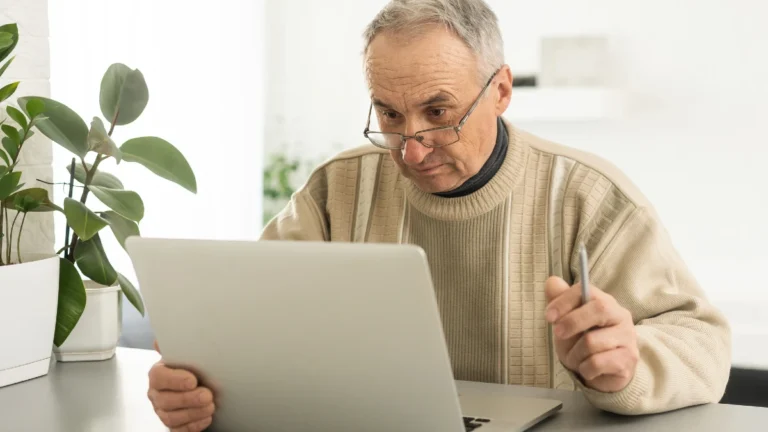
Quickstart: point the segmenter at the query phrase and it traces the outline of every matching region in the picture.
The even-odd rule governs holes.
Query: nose
[[[414,138],[408,138],[401,150],[403,162],[408,166],[416,166],[422,163],[429,153],[430,154],[434,149],[426,147]]]
[[[416,138],[408,138],[401,149],[402,159],[407,166],[415,166],[421,164],[429,153],[434,149],[423,146]],[[418,131],[423,129],[424,125],[417,121],[408,121],[405,132],[407,136],[414,136]]]

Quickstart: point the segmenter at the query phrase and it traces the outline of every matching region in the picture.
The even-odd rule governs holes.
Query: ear
[[[499,71],[494,79],[493,85],[496,91],[497,97],[495,109],[496,113],[496,116],[501,116],[507,109],[510,103],[513,85],[513,76],[510,68],[508,65],[504,65]]]

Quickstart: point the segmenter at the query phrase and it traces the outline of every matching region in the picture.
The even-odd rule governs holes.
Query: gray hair
[[[503,42],[496,15],[483,0],[391,0],[377,15],[367,27],[364,33],[365,46],[364,50],[365,54],[376,35],[385,30],[400,32],[405,31],[419,31],[424,25],[435,24],[443,25],[459,37],[474,53],[478,61],[479,78],[483,84],[504,62]]]

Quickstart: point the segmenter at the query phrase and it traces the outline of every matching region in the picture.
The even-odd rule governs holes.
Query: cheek
[[[449,165],[455,171],[462,172],[467,169],[467,163],[472,157],[468,147],[463,142],[457,142],[459,143],[441,149],[440,160]]]
[[[390,150],[389,152],[392,158],[397,164],[402,166],[403,162],[402,161],[402,151],[400,150]]]

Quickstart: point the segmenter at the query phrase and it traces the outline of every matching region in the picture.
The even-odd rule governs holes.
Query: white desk
[[[107,361],[88,363],[57,363],[46,376],[0,389],[0,431],[29,432],[145,432],[168,431],[157,418],[146,396],[148,385],[147,372],[160,355],[152,351],[119,348],[115,358]],[[536,427],[534,431],[579,431],[606,430],[622,432],[657,431],[765,431],[768,423],[768,409],[717,404],[695,407],[660,415],[636,417],[623,417],[602,412],[591,407],[580,393],[518,387],[459,382],[460,388],[483,386],[493,391],[502,391],[517,395],[536,396],[558,399],[563,402],[563,409],[553,417]]]

